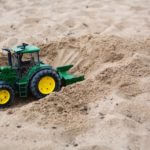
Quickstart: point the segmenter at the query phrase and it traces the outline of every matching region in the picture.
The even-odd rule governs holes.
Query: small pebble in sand
[[[15,126],[18,128],[19,128],[23,127],[20,125]]]
[[[57,129],[57,127],[53,126],[52,129]]]
[[[64,107],[59,106],[57,110],[59,113],[62,113],[64,109],[62,108]]]
[[[86,106],[85,106],[81,108],[80,111],[88,111],[88,107]]]
[[[11,110],[8,110],[7,113],[9,115],[13,114],[15,112]]]
[[[100,115],[100,119],[104,119],[105,118],[105,114],[104,114],[100,112],[99,115]]]
[[[68,143],[67,145],[66,143],[66,147],[69,147]]]
[[[32,142],[36,143],[38,141],[35,140]]]
[[[6,127],[9,127],[9,124],[6,124]]]
[[[76,143],[74,143],[73,146],[76,147],[79,145]]]

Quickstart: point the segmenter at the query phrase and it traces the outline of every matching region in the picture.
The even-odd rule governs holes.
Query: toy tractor
[[[84,76],[80,76],[78,77],[67,72],[69,69],[73,67],[73,65],[69,65],[60,67],[58,67],[55,69],[51,66],[47,64],[44,64],[39,58],[39,53],[40,49],[38,47],[24,43],[23,44],[12,49],[4,49],[2,50],[7,51],[8,55],[8,66],[1,66],[0,69],[0,107],[4,107],[9,106],[14,102],[15,95],[18,94],[20,98],[21,97],[27,97],[30,93],[37,99],[43,98],[44,97],[54,91],[58,91],[60,90],[62,86],[64,86],[80,81],[84,80]]]

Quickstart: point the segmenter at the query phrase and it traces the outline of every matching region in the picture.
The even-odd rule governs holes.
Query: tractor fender
[[[13,89],[15,88],[8,83],[9,82],[4,81],[0,81],[0,85],[3,85],[4,84],[9,86],[13,88]]]
[[[0,81],[0,85],[4,84],[10,86],[14,89],[16,88],[7,82],[5,81]]]

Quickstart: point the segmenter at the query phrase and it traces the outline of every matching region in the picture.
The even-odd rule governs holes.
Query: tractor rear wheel
[[[11,105],[14,101],[14,94],[15,96],[13,88],[9,85],[4,83],[3,83],[1,84],[0,85],[0,107],[6,107]]]
[[[46,70],[42,70],[35,74],[31,80],[30,85],[30,90],[33,96],[37,98],[38,99],[42,98],[51,93],[55,91],[59,91],[61,87],[61,80],[58,74],[55,70],[49,69],[44,69]]]

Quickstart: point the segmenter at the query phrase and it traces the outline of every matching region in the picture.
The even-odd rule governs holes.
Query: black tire
[[[49,76],[53,78],[55,82],[55,87],[53,91],[59,91],[61,88],[61,79],[56,71],[52,69],[44,69],[46,70],[42,70],[36,73],[33,77],[30,82],[30,91],[33,96],[38,99],[42,98],[48,95],[49,94],[43,94],[39,91],[38,86],[40,79],[45,76]]]
[[[0,104],[0,108],[4,108],[9,106],[13,104],[15,95],[13,88],[9,85],[4,83],[1,83],[0,86],[0,91],[3,90],[7,90],[9,92],[10,96],[9,100],[4,104]]]

